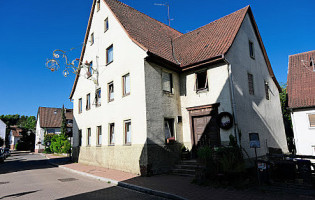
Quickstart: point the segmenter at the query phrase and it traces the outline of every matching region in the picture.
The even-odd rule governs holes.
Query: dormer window
[[[254,59],[255,58],[254,51],[254,45],[252,41],[249,41],[249,49],[250,57]]]
[[[96,6],[97,8],[97,13],[100,9],[100,0],[97,0]]]
[[[208,84],[207,71],[204,71],[196,73],[196,81],[195,85],[197,93],[199,91],[208,90]]]

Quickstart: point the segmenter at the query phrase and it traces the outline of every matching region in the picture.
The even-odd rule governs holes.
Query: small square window
[[[87,68],[88,72],[87,70],[87,78],[91,77],[93,73],[93,61],[92,61],[88,64]]]
[[[172,75],[172,73],[170,73],[162,71],[162,83],[163,91],[168,93],[172,93],[173,87],[172,78],[173,80]]]
[[[109,22],[107,17],[104,21],[104,32],[106,32],[109,28]]]
[[[125,143],[127,145],[131,145],[131,120],[127,120],[125,121],[124,122],[124,127]]]
[[[249,93],[250,95],[254,95],[254,84],[253,75],[249,73],[248,74],[248,81]]]
[[[254,51],[254,45],[252,41],[249,41],[249,50],[250,56],[251,58],[255,58]]]
[[[102,145],[102,126],[98,126],[97,129],[97,145]]]
[[[267,101],[268,100],[270,99],[269,92],[269,86],[268,82],[265,81],[264,83],[265,89],[265,93]]]
[[[100,88],[96,90],[95,95],[95,103],[96,107],[102,106],[101,105],[101,88]]]
[[[78,102],[78,108],[79,114],[82,113],[82,98],[80,98]]]
[[[130,77],[129,73],[123,76],[123,96],[126,96],[130,94]]]
[[[91,106],[90,103],[91,105],[90,100],[90,94],[87,94],[86,99],[86,110],[90,110]]]
[[[88,128],[87,131],[87,146],[90,146],[91,144],[91,128]]]
[[[90,44],[93,45],[94,43],[94,33],[91,33],[90,40]]]
[[[100,0],[97,0],[97,6],[96,4],[97,8],[97,11],[101,10],[100,9]]]
[[[109,145],[114,145],[115,143],[115,127],[114,123],[110,123],[112,124],[109,124]]]
[[[204,71],[196,73],[196,84],[195,82],[196,91],[208,90],[208,82],[207,71]]]
[[[165,138],[166,143],[171,143],[175,141],[175,137],[174,124],[174,119],[169,118],[165,118],[164,120],[164,124]]]
[[[315,126],[315,114],[310,114],[308,115],[309,119],[309,123],[311,128],[314,128]]]
[[[109,102],[114,101],[114,86],[113,82],[109,82],[111,83],[108,83],[108,100]]]
[[[112,61],[113,63],[113,45],[112,45],[106,49],[106,63],[107,65],[111,63]]]

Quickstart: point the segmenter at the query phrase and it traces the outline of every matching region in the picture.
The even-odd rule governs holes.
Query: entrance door
[[[197,116],[192,118],[193,120],[193,145],[197,147],[200,146],[216,146],[220,145],[220,141],[219,128],[216,122],[215,117],[209,115],[207,116]]]

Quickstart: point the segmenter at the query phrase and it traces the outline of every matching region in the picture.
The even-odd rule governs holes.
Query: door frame
[[[216,116],[218,113],[218,108],[220,105],[220,103],[214,103],[216,104],[211,104],[199,106],[191,107],[186,108],[189,113],[191,136],[191,142],[193,148],[195,145],[195,137],[193,119],[195,117],[212,116]],[[220,138],[220,129],[217,130],[219,130],[218,134],[219,140]]]

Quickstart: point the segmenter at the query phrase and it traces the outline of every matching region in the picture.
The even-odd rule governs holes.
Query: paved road
[[[32,154],[25,152],[17,152],[0,164],[0,200],[5,199],[66,199],[125,199],[123,198],[132,199],[162,199],[156,197],[131,190],[119,187],[113,185],[66,171],[62,169],[51,166],[43,156],[36,154]]]

